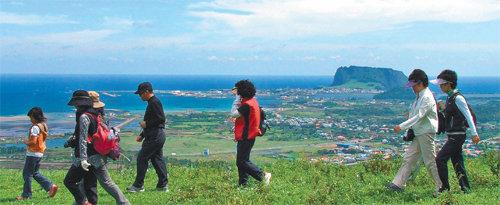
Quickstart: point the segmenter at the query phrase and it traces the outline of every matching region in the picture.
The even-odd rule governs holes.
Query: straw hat
[[[105,104],[99,100],[99,94],[97,92],[93,91],[89,91],[88,93],[91,100],[93,104],[93,108],[100,108],[105,106]]]

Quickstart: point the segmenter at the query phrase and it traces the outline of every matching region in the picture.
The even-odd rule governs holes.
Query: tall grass
[[[492,172],[488,163],[488,156],[482,158],[466,159],[466,165],[472,189],[471,193],[465,194],[461,193],[451,165],[449,171],[452,190],[436,198],[432,197],[434,185],[425,168],[421,169],[414,180],[408,183],[405,192],[398,193],[387,190],[384,185],[392,180],[400,165],[400,160],[384,161],[374,159],[363,164],[351,166],[307,162],[303,157],[296,160],[279,160],[273,163],[266,164],[259,158],[253,159],[257,164],[273,175],[270,186],[266,186],[252,179],[247,187],[237,187],[238,178],[237,169],[234,163],[223,163],[211,161],[201,161],[190,167],[168,165],[170,193],[153,191],[157,178],[153,168],[146,175],[145,183],[146,193],[124,193],[132,204],[176,204],[180,203],[195,204],[498,204],[500,200],[500,178]],[[22,170],[12,170],[0,169],[0,204],[71,204],[73,200],[72,196],[62,183],[67,170],[40,170],[44,175],[61,187],[55,198],[48,198],[48,194],[34,181],[33,186],[33,198],[25,201],[17,201],[13,199],[21,194],[23,185]],[[120,171],[110,170],[112,178],[123,191],[132,184],[135,178],[135,168]],[[114,199],[99,186],[99,204],[114,204]]]

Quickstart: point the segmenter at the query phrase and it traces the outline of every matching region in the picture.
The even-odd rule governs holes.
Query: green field
[[[460,193],[450,163],[449,168],[452,191],[443,194],[436,198],[432,198],[433,184],[425,169],[420,169],[415,180],[408,183],[405,192],[398,193],[386,190],[384,184],[390,182],[400,166],[400,160],[388,161],[371,160],[363,164],[351,166],[311,163],[302,158],[295,160],[279,160],[273,163],[265,163],[262,158],[254,157],[254,162],[273,174],[270,186],[265,186],[252,179],[247,187],[237,187],[237,170],[233,162],[204,161],[195,166],[190,167],[178,166],[169,166],[169,193],[152,191],[156,183],[156,176],[153,169],[147,173],[144,193],[124,193],[128,200],[133,204],[176,204],[180,203],[195,204],[497,204],[500,200],[500,178],[492,172],[489,165],[494,164],[498,165],[498,151],[497,158],[466,158],[466,165],[472,189],[469,194]],[[67,170],[41,170],[47,177],[60,186],[59,193],[53,198],[48,198],[48,194],[34,181],[33,186],[33,198],[25,201],[17,201],[13,199],[21,194],[23,183],[21,170],[12,170],[0,169],[0,204],[71,204],[73,200],[72,196],[62,183]],[[122,190],[131,185],[135,176],[135,169],[128,169],[120,173],[115,170],[110,171],[112,178]],[[99,204],[114,204],[114,199],[99,186]]]

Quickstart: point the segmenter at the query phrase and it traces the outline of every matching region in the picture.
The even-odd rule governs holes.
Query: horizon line
[[[319,75],[296,74],[298,75],[292,74],[287,75],[285,74],[271,74],[267,75],[257,74],[252,74],[244,75],[240,74],[236,75],[232,74],[170,74],[166,73],[162,74],[148,74],[126,73],[114,74],[108,73],[0,73],[0,75],[69,75],[111,75],[134,76],[266,76],[273,77],[271,76],[282,77],[297,77],[301,76],[308,77],[326,77],[335,76],[335,74],[329,75],[324,75],[318,74]],[[500,75],[481,76],[467,75],[463,75],[460,77],[473,77],[496,78],[500,78]]]

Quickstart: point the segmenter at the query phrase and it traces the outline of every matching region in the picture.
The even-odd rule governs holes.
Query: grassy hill
[[[378,159],[373,159],[365,163],[352,166],[337,165],[309,162],[303,159],[291,160],[282,160],[269,164],[264,164],[261,158],[255,157],[253,161],[273,174],[270,186],[264,186],[251,178],[249,186],[241,188],[237,187],[237,171],[234,162],[229,163],[214,161],[201,162],[192,167],[168,166],[170,193],[152,191],[157,179],[154,170],[150,170],[146,175],[145,193],[124,193],[132,204],[176,204],[180,203],[197,204],[459,204],[497,204],[500,200],[500,178],[492,172],[496,169],[498,175],[498,151],[487,157],[472,159],[467,157],[466,166],[472,188],[471,194],[464,194],[459,192],[459,188],[450,163],[449,167],[452,190],[436,198],[432,198],[433,184],[425,168],[421,168],[417,175],[416,179],[408,183],[405,192],[398,193],[386,190],[384,185],[392,180],[401,164],[400,160],[387,161]],[[21,194],[23,183],[21,170],[0,169],[0,204],[72,204],[73,198],[62,182],[67,170],[41,170],[43,174],[60,186],[58,194],[53,198],[48,198],[48,194],[34,181],[33,186],[33,198],[25,201],[17,201],[13,199]],[[122,190],[131,185],[135,176],[135,170],[129,169],[120,173],[114,169],[110,171],[112,178]],[[114,199],[99,186],[99,204],[114,204]]]

